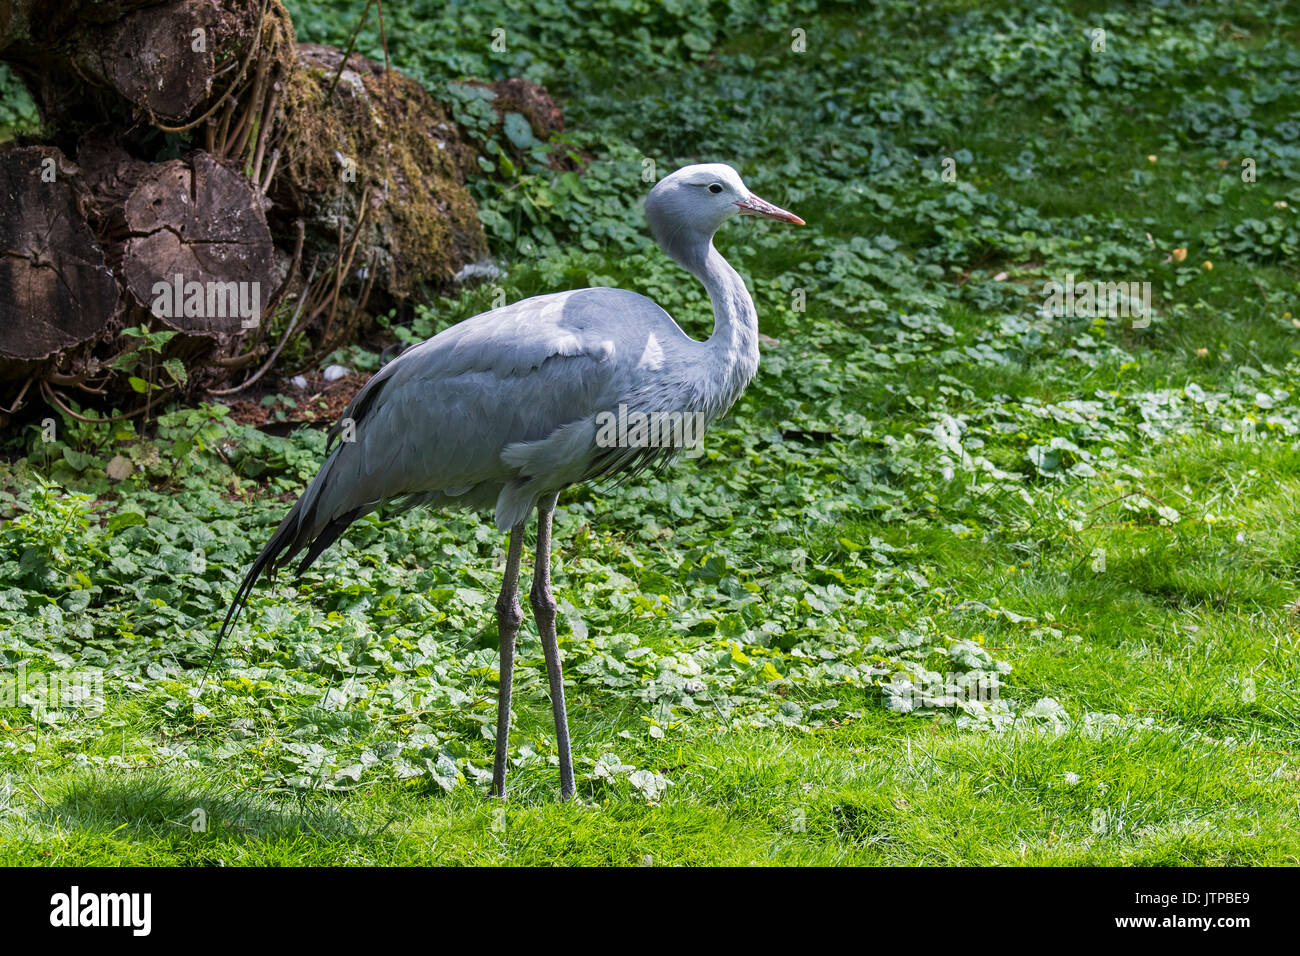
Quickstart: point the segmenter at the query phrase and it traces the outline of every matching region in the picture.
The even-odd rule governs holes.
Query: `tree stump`
[[[191,335],[227,334],[257,327],[280,282],[275,269],[274,246],[265,220],[264,197],[239,173],[199,150],[187,158],[150,165],[119,210],[108,217],[121,222],[126,236],[112,256],[121,262],[120,275],[131,299],[169,327]]]
[[[259,39],[257,26],[265,5],[262,0],[112,0],[100,3],[77,0],[58,4],[43,0],[10,0],[8,19],[0,13],[0,55],[24,81],[44,118],[57,121],[63,139],[89,126],[129,113],[129,117],[177,124],[188,119],[213,96],[228,91],[233,79],[219,76],[227,68],[242,61]]]
[[[88,197],[79,182],[79,169],[56,147],[37,146],[11,149],[0,154],[0,197],[6,213],[0,217],[0,354],[10,374],[19,373],[40,360],[93,339],[106,330],[119,311],[119,289],[84,213]]]

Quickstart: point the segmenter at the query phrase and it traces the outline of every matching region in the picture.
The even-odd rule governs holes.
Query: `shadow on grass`
[[[24,815],[30,823],[101,836],[116,834],[151,842],[171,838],[237,840],[306,837],[329,843],[369,843],[378,837],[392,821],[379,819],[359,821],[320,795],[280,798],[205,784],[182,774],[138,774],[126,779],[98,772],[83,772],[43,785],[46,790],[33,798]],[[37,792],[20,783],[20,790],[34,796]]]

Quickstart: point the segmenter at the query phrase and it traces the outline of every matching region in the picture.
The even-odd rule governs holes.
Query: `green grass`
[[[708,333],[704,296],[648,244],[640,226],[641,162],[733,161],[756,191],[809,220],[803,231],[733,223],[717,244],[751,283],[768,344],[758,378],[697,460],[624,490],[579,489],[561,500],[554,565],[580,803],[561,805],[540,645],[526,622],[518,666],[510,800],[485,799],[496,676],[494,598],[503,543],[485,519],[413,514],[363,519],[303,580],[259,588],[212,684],[198,689],[218,618],[246,565],[321,459],[318,431],[277,439],[229,424],[220,408],[174,409],[149,433],[63,423],[53,445],[28,431],[0,473],[0,607],[0,654],[38,669],[103,668],[105,712],[82,718],[0,707],[0,863],[1196,865],[1300,863],[1300,615],[1300,437],[1297,221],[1300,175],[1295,12],[1282,3],[1131,9],[1129,4],[938,3],[919,21],[909,4],[700,4],[683,17],[581,2],[520,17],[506,59],[483,52],[493,13],[414,3],[391,14],[393,62],[435,88],[450,76],[527,74],[562,95],[576,142],[598,156],[577,190],[537,164],[474,184],[512,298],[595,282],[651,294],[697,336]],[[1120,320],[1040,316],[1042,283],[1065,276],[1153,282],[1155,313],[1147,329]],[[967,704],[893,713],[884,684],[925,673],[1000,674],[1001,710]],[[417,339],[490,306],[484,287],[386,319],[400,338]],[[306,0],[292,5],[303,40],[345,43],[355,11]],[[102,468],[117,453],[142,466],[129,482],[110,486]],[[1089,54],[1086,30],[1106,27],[1110,53]],[[790,24],[806,25],[808,53],[789,52]],[[1240,180],[1241,156],[1258,158],[1258,181]],[[940,177],[942,159],[957,156],[958,182]]]
[[[967,734],[878,714],[846,726],[811,733],[768,731],[701,738],[654,755],[671,768],[676,784],[656,806],[616,790],[591,803],[565,805],[555,801],[552,772],[519,774],[511,800],[505,806],[466,789],[448,796],[383,785],[351,794],[343,801],[312,795],[300,800],[272,800],[183,772],[141,771],[123,780],[118,774],[57,774],[42,780],[43,804],[30,792],[14,803],[23,818],[0,854],[0,863],[64,865],[266,865],[575,864],[991,865],[1226,865],[1295,863],[1293,789],[1287,793],[1284,759],[1252,746],[1189,730],[1100,725],[1094,733]],[[196,807],[205,810],[207,832],[193,832]]]

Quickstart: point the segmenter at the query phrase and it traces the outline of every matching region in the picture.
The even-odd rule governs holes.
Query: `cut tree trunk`
[[[198,150],[189,157],[150,165],[119,210],[114,208],[107,219],[122,223],[118,241],[111,245],[109,254],[134,306],[142,307],[168,327],[188,334],[209,336],[256,328],[279,283],[274,261],[274,248],[264,214],[265,198],[237,171]]]
[[[119,288],[105,261],[104,253],[84,216],[88,198],[79,181],[79,169],[55,147],[36,146],[9,150],[0,159],[0,197],[6,213],[0,217],[0,360],[6,368],[2,374],[19,375],[56,353],[86,343],[105,331],[120,311]]]
[[[71,148],[66,140],[88,126],[125,117],[157,123],[183,123],[214,97],[223,95],[239,78],[238,67],[259,42],[258,20],[269,5],[263,0],[118,0],[104,3],[86,1],[10,0],[8,20],[0,19],[0,56],[24,81],[44,119],[54,124],[62,145]]]

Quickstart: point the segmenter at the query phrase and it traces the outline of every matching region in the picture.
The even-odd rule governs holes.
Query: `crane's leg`
[[[571,799],[575,790],[562,673],[556,630],[556,618],[557,606],[553,595],[550,577],[550,557],[552,518],[558,495],[551,494],[538,501],[538,541],[530,601],[538,626],[546,662],[559,753],[562,800]]]
[[[507,753],[508,748],[511,700],[516,637],[522,620],[522,610],[518,597],[518,578],[525,528],[522,522],[511,528],[505,573],[502,588],[496,604],[498,619],[500,646],[498,714],[491,795],[504,797]]]

